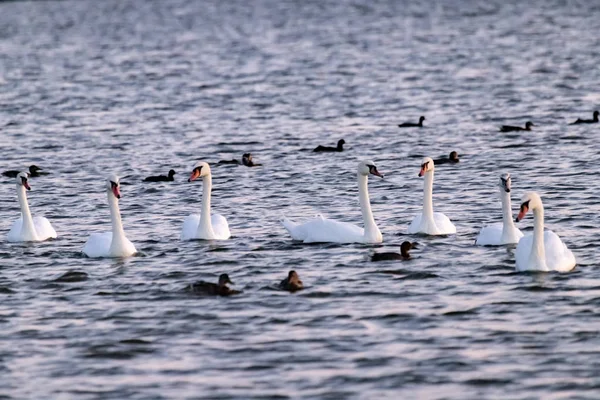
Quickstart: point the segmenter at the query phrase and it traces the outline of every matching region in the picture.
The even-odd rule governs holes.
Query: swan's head
[[[540,196],[535,192],[527,192],[523,197],[521,201],[520,210],[518,215],[516,218],[516,222],[521,221],[529,210],[534,210],[538,209],[542,207],[542,202]]]
[[[424,176],[425,174],[429,172],[434,171],[434,163],[432,159],[428,157],[424,157],[421,162],[421,166],[420,171],[418,175],[420,177]]]
[[[366,161],[360,161],[358,165],[358,172],[360,175],[367,176],[370,174],[383,178],[385,176],[379,172],[374,162],[369,160],[364,160]]]
[[[111,193],[119,200],[121,196],[120,191],[120,180],[118,176],[116,175],[111,175],[107,178],[106,187],[107,191]]]
[[[29,174],[26,172],[21,172],[17,175],[16,180],[17,186],[23,186],[25,189],[30,190],[31,190],[31,188],[28,182]]]
[[[500,176],[500,178],[499,187],[503,190],[508,193],[511,191],[511,177],[509,173],[505,173]]]
[[[201,161],[196,163],[191,174],[189,180],[188,178],[188,182],[191,182],[201,177],[208,176],[212,173],[211,172],[209,164]]]
[[[229,274],[221,274],[219,277],[218,282],[219,286],[225,286],[228,284],[233,284],[228,275]]]
[[[531,121],[527,121],[525,125],[526,129],[528,130],[533,126],[535,126]]]

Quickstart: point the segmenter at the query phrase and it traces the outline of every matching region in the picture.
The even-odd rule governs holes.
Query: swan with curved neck
[[[181,236],[181,240],[191,240],[195,239],[210,240],[224,240],[229,239],[231,235],[226,218],[218,214],[211,214],[211,202],[212,180],[211,170],[209,164],[205,162],[199,162],[195,164],[188,182],[191,182],[199,178],[202,178],[203,185],[201,215],[193,214],[188,216],[184,221]]]
[[[433,212],[432,196],[434,172],[435,167],[432,159],[428,157],[424,157],[421,163],[421,168],[418,177],[424,176],[423,205],[423,212],[415,216],[408,229],[408,233],[413,234],[419,233],[429,235],[446,235],[456,233],[456,228],[447,216],[442,213]]]
[[[285,217],[282,222],[294,240],[299,240],[306,243],[323,242],[346,243],[378,243],[382,242],[382,235],[375,222],[372,211],[368,191],[368,175],[373,175],[383,178],[383,174],[379,173],[374,162],[369,160],[359,162],[357,169],[357,179],[359,191],[359,202],[363,219],[364,229],[349,223],[336,221],[319,216],[315,219],[306,222],[302,224],[297,224]]]
[[[107,257],[129,257],[137,252],[135,247],[126,237],[123,226],[118,202],[121,197],[119,176],[114,175],[108,176],[105,186],[110,211],[112,231],[108,232],[98,233],[91,234],[83,248],[83,253],[92,258]]]
[[[549,230],[544,231],[544,208],[540,196],[535,192],[529,192],[524,195],[521,202],[520,211],[516,219],[517,222],[523,219],[530,209],[534,216],[534,228],[533,235],[528,235],[520,239],[515,252],[516,268],[519,271],[550,271],[567,272],[573,269],[576,264],[576,260],[573,254],[556,234]]]
[[[518,243],[523,234],[514,224],[512,215],[510,194],[511,190],[511,177],[509,173],[505,173],[500,177],[499,186],[500,196],[502,203],[502,212],[503,218],[502,223],[493,224],[482,228],[476,240],[476,245],[487,246],[492,246]]]
[[[23,242],[44,241],[48,239],[57,237],[56,232],[46,218],[42,217],[32,217],[27,198],[26,190],[31,190],[29,183],[29,174],[26,172],[19,172],[16,177],[16,185],[17,195],[21,211],[21,217],[14,222],[8,234],[7,238],[9,242]]]

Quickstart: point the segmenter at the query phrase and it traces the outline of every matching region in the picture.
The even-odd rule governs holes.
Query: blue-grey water
[[[30,204],[34,215],[46,215],[58,232],[58,239],[36,244],[7,244],[6,234],[19,213],[13,179],[0,179],[0,399],[316,398],[331,399],[418,398],[438,399],[493,398],[531,399],[596,398],[600,397],[600,272],[596,263],[599,238],[599,125],[567,126],[577,118],[588,118],[600,105],[600,4],[596,1],[275,1],[84,1],[0,2],[0,168],[4,170],[39,165],[51,174],[31,180]],[[554,230],[575,254],[578,266],[569,274],[516,274],[513,247],[483,248],[473,246],[479,228],[502,217],[496,181],[503,171],[513,174],[513,210],[525,191],[537,190],[545,202],[547,228]],[[371,179],[369,186],[375,218],[385,238],[382,246],[294,244],[278,220],[285,215],[301,221],[318,213],[361,225],[355,169],[361,158],[374,159],[386,180]],[[202,184],[185,182],[195,162],[237,158],[249,151],[264,167],[213,166],[213,211],[227,216],[233,237],[225,242],[179,241],[183,217],[200,209]],[[121,207],[126,232],[140,253],[126,260],[88,259],[80,252],[89,234],[110,229],[103,179],[112,172],[123,179]],[[436,168],[433,206],[454,220],[459,234],[448,237],[413,237],[406,234],[407,225],[422,206],[422,179],[417,177],[421,155],[440,157],[453,150],[461,153],[461,164]],[[214,280],[225,271],[244,294],[227,298],[199,297],[182,290],[195,280]],[[406,238],[420,243],[411,261],[372,263],[373,251],[395,251]],[[297,269],[307,288],[295,294],[275,290],[290,269]],[[143,184],[142,177],[167,172],[176,169],[176,183]],[[347,143],[344,153],[314,154],[315,145],[333,145],[342,137]],[[537,125],[532,132],[499,133],[500,124],[522,125],[529,119]],[[398,122],[416,121],[421,114],[426,116],[425,129],[397,129]],[[67,272],[80,272],[74,283],[59,278]],[[531,214],[518,227],[531,233]]]

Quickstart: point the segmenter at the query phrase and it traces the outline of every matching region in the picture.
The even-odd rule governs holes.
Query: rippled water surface
[[[0,149],[2,171],[37,164],[51,173],[31,180],[30,204],[34,214],[48,217],[59,234],[58,239],[38,244],[8,244],[5,236],[19,212],[13,180],[1,177],[0,217],[0,398],[154,399],[159,398],[598,398],[600,394],[600,273],[596,265],[600,203],[597,186],[600,125],[567,126],[577,118],[588,118],[600,105],[600,5],[594,1],[359,1],[315,2],[262,0],[252,1],[167,1],[0,2]],[[513,247],[483,248],[472,245],[479,228],[502,218],[496,180],[505,170],[513,175],[513,209],[524,191],[537,190],[544,200],[547,228],[554,230],[577,256],[577,268],[569,274],[516,274]],[[373,158],[386,180],[370,180],[369,188],[376,220],[385,238],[382,246],[293,243],[278,221],[284,215],[300,220],[318,214],[361,224],[355,169],[358,158]],[[185,182],[195,162],[237,158],[250,151],[262,167],[213,166],[213,210],[227,216],[233,236],[226,242],[178,241],[183,217],[200,209],[202,184]],[[80,252],[89,234],[109,229],[109,214],[103,187],[107,173],[118,173],[123,180],[121,207],[126,233],[140,253],[126,260],[88,259]],[[454,220],[459,234],[448,237],[410,237],[406,228],[422,203],[419,155],[442,156],[452,150],[461,153],[461,164],[436,168],[433,206]],[[244,294],[228,298],[198,297],[182,290],[199,279],[215,281],[225,271]],[[370,262],[373,251],[396,251],[405,238],[420,243],[410,262]],[[276,290],[276,285],[292,268],[298,271],[307,288],[296,295]],[[347,141],[345,153],[317,155],[310,150],[318,144],[334,145],[340,137]],[[176,169],[176,183],[143,184],[142,177]],[[499,133],[499,124],[523,125],[529,119],[537,125],[530,133]],[[426,116],[425,129],[398,129],[398,122],[416,121],[420,114]],[[518,227],[530,233],[533,219],[529,215]]]

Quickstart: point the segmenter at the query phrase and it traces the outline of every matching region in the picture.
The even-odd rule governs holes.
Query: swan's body
[[[519,229],[515,227],[512,216],[510,193],[511,187],[511,179],[510,174],[503,174],[500,179],[499,187],[503,213],[503,222],[485,226],[480,232],[476,240],[476,244],[482,246],[495,246],[509,244],[517,244],[524,234]]]
[[[519,271],[550,271],[567,272],[573,269],[577,263],[574,255],[554,232],[548,230],[544,231],[544,209],[541,199],[537,193],[532,192],[526,194],[523,199],[517,221],[521,220],[530,208],[534,215],[534,232],[520,239],[515,252],[516,268]]]
[[[19,242],[42,241],[52,238],[56,238],[58,235],[46,217],[32,217],[28,203],[25,190],[31,190],[28,181],[28,173],[22,172],[16,176],[16,184],[17,194],[21,210],[21,217],[14,222],[7,236],[8,242]]]
[[[119,177],[112,176],[108,178],[107,187],[107,195],[111,217],[112,232],[97,233],[91,234],[84,246],[83,251],[89,258],[112,257],[127,257],[136,253],[137,251],[134,245],[129,241],[125,235],[122,223],[118,202],[120,195]]]
[[[341,222],[325,218],[321,216],[302,224],[298,224],[286,218],[283,219],[282,223],[294,240],[298,240],[307,243],[323,242],[344,243],[378,243],[382,242],[382,235],[374,220],[371,208],[367,185],[369,174],[384,177],[377,170],[375,164],[371,161],[361,161],[358,166],[357,181],[358,179],[360,205],[364,224],[364,228],[345,222]]]
[[[202,205],[201,214],[192,214],[185,218],[181,234],[181,240],[191,240],[195,239],[210,240],[225,240],[229,239],[231,235],[227,221],[224,216],[217,214],[211,214],[211,201],[212,179],[210,167],[206,162],[198,162],[195,166],[191,175],[188,181],[192,181],[202,176],[203,184]]]
[[[456,228],[447,216],[442,213],[433,212],[432,198],[432,194],[434,171],[434,163],[431,158],[427,157],[422,160],[421,169],[419,176],[424,176],[423,208],[423,212],[415,216],[408,229],[408,234],[416,234],[418,233],[430,235],[446,235],[456,233]]]

